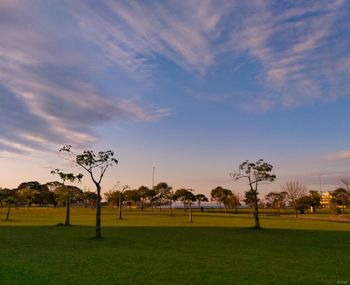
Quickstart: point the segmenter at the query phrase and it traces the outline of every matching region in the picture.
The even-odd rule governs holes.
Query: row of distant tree
[[[322,196],[320,192],[315,190],[311,190],[307,191],[306,187],[298,181],[290,181],[285,184],[280,192],[270,192],[258,201],[259,208],[266,208],[279,210],[285,208],[293,208],[295,212],[295,216],[298,217],[298,213],[303,214],[306,209],[311,209],[312,212],[316,212],[316,209],[323,207],[326,205],[321,203]],[[225,207],[225,209],[229,208],[233,208],[237,211],[237,207],[241,205],[241,201],[248,206],[253,207],[256,198],[252,193],[252,191],[245,191],[243,200],[240,195],[228,189],[225,189],[219,186],[211,191],[211,201],[216,201]],[[342,212],[345,213],[345,208],[350,205],[350,195],[349,184],[343,181],[346,186],[346,189],[341,187],[329,192],[329,199],[327,202],[327,206],[329,206],[334,213],[338,214]]]
[[[333,191],[329,191],[327,201],[322,201],[322,196],[320,192],[313,190],[307,191],[305,187],[296,181],[294,182],[289,182],[283,187],[283,191],[279,192],[271,192],[266,195],[260,202],[260,207],[262,208],[266,207],[267,208],[280,209],[288,207],[294,208],[296,217],[298,216],[298,213],[304,213],[306,209],[310,208],[312,212],[316,212],[316,209],[322,207],[329,207],[333,213],[338,214],[345,213],[345,208],[350,205],[350,190],[340,187]]]
[[[161,182],[156,185],[151,189],[145,186],[142,186],[134,190],[124,187],[124,190],[111,190],[104,194],[107,202],[110,205],[114,205],[118,206],[122,203],[124,205],[132,206],[136,206],[142,209],[146,207],[152,207],[159,206],[161,211],[162,206],[167,205],[170,209],[172,206],[172,202],[178,201],[183,203],[185,208],[191,204],[191,205],[195,202],[197,202],[199,208],[201,206],[201,202],[209,202],[208,198],[203,194],[194,194],[194,189],[187,189],[183,188],[175,190],[165,182]]]
[[[10,204],[23,206],[40,205],[66,206],[68,193],[67,189],[69,189],[70,202],[73,204],[86,207],[95,206],[96,202],[96,192],[84,191],[78,187],[64,184],[56,181],[44,184],[34,181],[21,183],[17,188],[13,189],[0,188],[0,204],[3,206]],[[113,206],[117,206],[121,205],[143,209],[147,207],[161,207],[165,205],[170,208],[173,202],[182,202],[185,208],[195,203],[199,209],[203,202],[208,202],[209,200],[204,194],[195,194],[193,189],[187,189],[183,188],[175,190],[165,182],[160,182],[151,189],[145,186],[141,186],[137,189],[131,189],[128,187],[118,190],[111,190],[104,194],[107,204]],[[295,209],[296,214],[305,212],[305,209],[310,208],[314,211],[321,206],[321,193],[313,190],[307,191],[303,185],[296,181],[286,183],[282,188],[282,192],[270,192],[259,200],[259,207],[263,208],[280,209],[289,207]],[[211,190],[210,201],[218,203],[219,207],[232,208],[236,211],[243,201],[247,206],[252,206],[252,201],[250,192],[246,191],[243,199],[238,194],[219,186]],[[344,208],[350,205],[350,191],[344,188],[338,188],[330,193],[330,198],[329,202],[330,206]]]
[[[21,183],[16,189],[0,188],[0,205],[8,204],[10,200],[14,204],[27,207],[34,204],[40,206],[48,205],[59,206],[65,206],[67,199],[67,187],[70,191],[70,200],[75,204],[87,207],[90,206],[94,206],[96,198],[96,192],[84,191],[78,187],[70,185],[65,185],[62,183],[56,181],[43,184],[35,181]]]
[[[0,205],[4,206],[9,203],[20,206],[45,206],[49,205],[54,206],[66,206],[68,195],[71,203],[77,206],[95,206],[97,193],[89,191],[84,191],[77,186],[67,185],[57,181],[41,184],[35,181],[21,183],[16,189],[0,188]],[[111,190],[104,194],[108,205],[118,205],[121,198],[122,205],[135,206],[142,208],[169,205],[170,201],[182,201],[186,206],[189,202],[193,203],[197,200],[199,207],[201,202],[208,202],[208,198],[202,194],[195,195],[193,189],[179,189],[175,191],[167,183],[163,182],[158,184],[152,189],[142,186],[132,191],[128,186],[123,191],[115,190]]]

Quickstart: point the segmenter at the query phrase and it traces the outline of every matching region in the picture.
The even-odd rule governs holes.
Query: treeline
[[[265,195],[264,199],[260,200],[259,203],[260,208],[270,208],[279,210],[285,208],[293,208],[295,212],[295,216],[298,217],[298,214],[304,214],[306,209],[310,209],[314,213],[319,208],[324,208],[326,207],[330,209],[332,213],[336,214],[345,213],[345,208],[350,205],[350,190],[340,187],[332,191],[325,192],[323,196],[319,191],[311,190],[307,191],[305,186],[296,181],[288,182],[283,186],[281,192],[271,192]],[[244,200],[246,204],[250,204],[249,195],[246,194],[246,199]]]
[[[195,207],[201,208],[203,202],[218,202],[219,208],[232,209],[238,214],[238,209],[242,202],[249,207],[253,207],[254,200],[249,190],[245,192],[244,198],[228,189],[218,186],[210,191],[210,199],[203,194],[195,194],[193,189],[189,189],[183,188],[175,190],[165,182],[160,182],[151,189],[145,186],[141,186],[136,189],[130,189],[127,185],[118,190],[114,189],[104,193],[105,203],[110,206],[121,207],[136,207],[142,210],[145,208],[159,208],[160,212],[164,208],[168,208],[171,216],[173,208],[173,202],[182,202],[185,209]],[[7,207],[6,219],[9,219],[11,206],[21,206],[25,207],[32,206],[62,206],[67,207],[68,195],[70,204],[75,206],[86,207],[96,207],[97,192],[84,191],[78,187],[64,184],[56,181],[41,184],[35,181],[21,183],[17,188],[13,189],[0,188],[0,207]],[[344,188],[339,188],[329,192],[329,199],[322,202],[322,196],[319,191],[312,190],[308,191],[303,185],[296,181],[285,183],[280,192],[270,192],[261,199],[259,199],[259,209],[275,209],[279,214],[282,209],[290,208],[294,209],[296,218],[300,214],[304,213],[306,209],[311,209],[311,212],[316,212],[317,208],[329,207],[336,214],[345,213],[345,208],[350,205],[350,191]]]
[[[295,215],[297,218],[299,214],[304,214],[307,209],[314,213],[318,209],[327,207],[335,214],[345,213],[345,208],[350,206],[350,194],[349,187],[344,188],[340,187],[332,191],[326,192],[323,197],[320,192],[315,190],[307,190],[306,187],[297,181],[290,181],[285,184],[280,192],[270,192],[260,199],[258,199],[258,205],[260,209],[276,209],[279,213],[281,209],[294,209]],[[229,208],[234,208],[236,212],[242,201],[247,207],[253,207],[255,198],[251,191],[245,191],[244,198],[241,199],[240,195],[229,190],[219,186],[211,191],[211,201],[215,201],[219,203],[220,207],[224,206],[225,210]]]
[[[125,205],[129,207],[136,206],[142,210],[147,207],[159,207],[160,211],[165,206],[171,210],[173,202],[182,202],[185,208],[191,206],[195,203],[200,207],[202,202],[209,202],[208,198],[203,194],[195,194],[193,189],[182,188],[175,190],[165,182],[161,182],[156,185],[151,189],[145,186],[141,186],[137,189],[132,190],[126,187],[120,190],[111,190],[104,194],[106,200],[109,205],[116,206]]]
[[[68,189],[69,189],[70,201],[74,206],[94,207],[96,203],[96,193],[91,191],[84,191],[76,186],[66,185],[56,181],[41,184],[35,181],[21,183],[16,189],[0,188],[0,206],[4,207],[10,203],[19,206],[45,206],[49,205],[56,206],[66,206]],[[104,194],[105,202],[111,206],[119,206],[136,207],[142,209],[149,207],[170,207],[173,202],[182,202],[184,207],[188,207],[189,203],[193,204],[200,209],[202,202],[209,202],[209,199],[203,194],[195,194],[193,189],[188,189],[182,188],[175,191],[166,182],[161,182],[152,189],[145,186],[141,186],[137,189],[131,189],[127,187],[123,190],[110,190]],[[312,212],[316,212],[316,209],[328,206],[338,213],[344,211],[346,207],[350,205],[350,191],[341,187],[329,192],[329,199],[322,204],[322,196],[319,191],[312,190],[308,191],[298,182],[289,182],[281,188],[284,191],[276,192],[270,192],[261,199],[259,199],[259,208],[277,209],[294,208],[296,215],[299,213],[304,213],[306,209],[311,209]],[[210,191],[210,201],[218,203],[220,208],[222,207],[226,210],[230,208],[236,211],[243,203],[248,206],[252,206],[252,200],[249,191],[245,192],[244,198],[228,189],[218,186]]]
[[[75,186],[68,185],[55,181],[42,184],[36,181],[22,183],[15,189],[0,188],[0,203],[2,206],[10,204],[13,204],[26,207],[34,205],[39,206],[45,206],[49,205],[56,206],[65,206],[67,199],[67,187],[70,191],[70,201],[74,204],[87,207],[90,206],[94,206],[96,199],[96,192],[85,191]]]
[[[95,192],[85,191],[76,186],[68,185],[55,181],[42,184],[36,181],[22,183],[15,189],[0,188],[0,205],[4,206],[10,203],[19,206],[46,206],[50,205],[55,206],[66,206],[68,192],[71,204],[78,206],[95,206],[97,195]],[[182,202],[185,207],[189,203],[197,203],[200,208],[202,202],[209,202],[208,198],[202,194],[194,194],[194,189],[181,189],[175,190],[165,182],[161,182],[152,189],[142,186],[133,190],[127,187],[123,190],[110,190],[103,195],[107,204],[112,206],[121,204],[128,206],[136,206],[140,208],[169,206],[173,202],[178,201]]]

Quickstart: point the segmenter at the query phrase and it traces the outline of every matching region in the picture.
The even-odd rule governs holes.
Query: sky
[[[44,183],[58,179],[49,173],[57,167],[66,172],[84,172],[61,158],[58,151],[64,145],[70,144],[77,153],[83,150],[113,150],[119,162],[117,166],[109,169],[102,183],[103,191],[111,189],[118,183],[136,188],[142,185],[151,186],[153,166],[155,170],[155,183],[165,181],[175,189],[184,187],[206,194],[219,185],[240,193],[248,189],[246,181],[234,182],[229,175],[237,170],[240,163],[246,160],[255,161],[261,158],[273,165],[278,180],[261,188],[261,193],[280,190],[286,181],[297,180],[305,184],[307,188],[326,191],[341,186],[340,178],[350,178],[350,2],[345,0],[291,1],[236,0],[142,1],[85,1],[1,0],[0,8],[0,187],[16,188],[23,181],[37,181]],[[86,176],[80,186],[93,191],[91,183]]]

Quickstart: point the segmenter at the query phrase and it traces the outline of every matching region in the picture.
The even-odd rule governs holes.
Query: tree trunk
[[[122,218],[122,195],[120,192],[119,199],[119,220],[123,219]]]
[[[10,212],[11,208],[11,204],[8,205],[8,210],[6,214],[6,221],[10,220],[9,219]]]
[[[100,185],[96,183],[97,192],[96,207],[96,237],[97,239],[102,238],[101,229],[101,193],[101,187]]]
[[[170,200],[170,215],[171,217],[173,213],[172,212],[172,202]]]
[[[189,222],[192,223],[192,209],[191,204],[192,204],[190,201],[189,206]]]
[[[298,211],[296,203],[294,206],[295,212],[295,218],[298,218]]]
[[[67,194],[66,209],[66,214],[65,225],[68,226],[70,225],[70,192],[68,187],[67,190]]]
[[[261,228],[259,220],[259,213],[258,204],[258,200],[257,196],[255,196],[254,201],[254,220],[255,224],[254,228],[258,229],[262,229]]]

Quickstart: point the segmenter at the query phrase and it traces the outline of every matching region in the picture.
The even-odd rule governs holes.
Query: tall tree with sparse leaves
[[[201,203],[203,202],[207,202],[209,201],[207,197],[203,194],[199,194],[195,195],[195,198],[198,204],[198,208],[201,208]]]
[[[276,175],[271,173],[273,168],[272,164],[266,163],[263,159],[259,159],[258,161],[254,163],[247,160],[240,164],[237,172],[231,174],[234,180],[247,179],[250,190],[248,191],[252,200],[253,207],[255,212],[253,212],[255,225],[254,228],[259,229],[261,228],[259,219],[259,215],[258,200],[259,202],[258,193],[258,187],[261,183],[272,182],[276,179]]]
[[[78,175],[74,175],[73,173],[65,173],[59,170],[60,169],[56,169],[51,171],[51,174],[58,175],[62,181],[63,187],[65,191],[66,189],[66,212],[65,225],[68,226],[70,225],[70,202],[71,198],[70,187],[66,187],[65,183],[68,181],[73,183],[74,182],[76,181],[80,182],[83,176],[80,172]]]
[[[18,201],[15,190],[5,189],[0,188],[0,201],[1,209],[3,206],[7,206],[7,211],[5,215],[5,221],[9,221],[11,206],[16,204]]]
[[[185,208],[188,207],[189,213],[189,222],[192,223],[192,202],[196,201],[196,199],[192,189],[186,189],[182,188],[177,190],[176,191],[173,196],[173,200],[176,201],[178,200],[182,202],[183,203]]]
[[[226,208],[227,204],[225,204],[225,198],[226,200],[228,196],[232,195],[232,191],[228,189],[223,188],[220,186],[215,187],[217,188],[212,189],[210,194],[211,196],[211,200],[214,201],[219,202],[219,206],[221,209],[221,204],[224,204],[225,210],[226,213]]]
[[[159,204],[159,208],[161,212],[163,202],[167,203],[171,203],[172,195],[172,187],[168,185],[168,184],[164,182],[161,182],[159,183],[153,187],[153,191],[154,190],[156,194],[156,198]],[[172,210],[171,208],[168,209]]]
[[[97,196],[96,201],[96,238],[102,238],[101,227],[101,183],[104,176],[108,168],[113,165],[118,163],[117,159],[114,158],[114,152],[110,150],[106,151],[101,151],[96,154],[94,151],[90,150],[84,151],[80,154],[75,154],[72,150],[70,145],[66,145],[60,149],[60,152],[65,152],[69,154],[75,163],[86,171],[87,171],[91,179],[96,187],[96,192]]]

